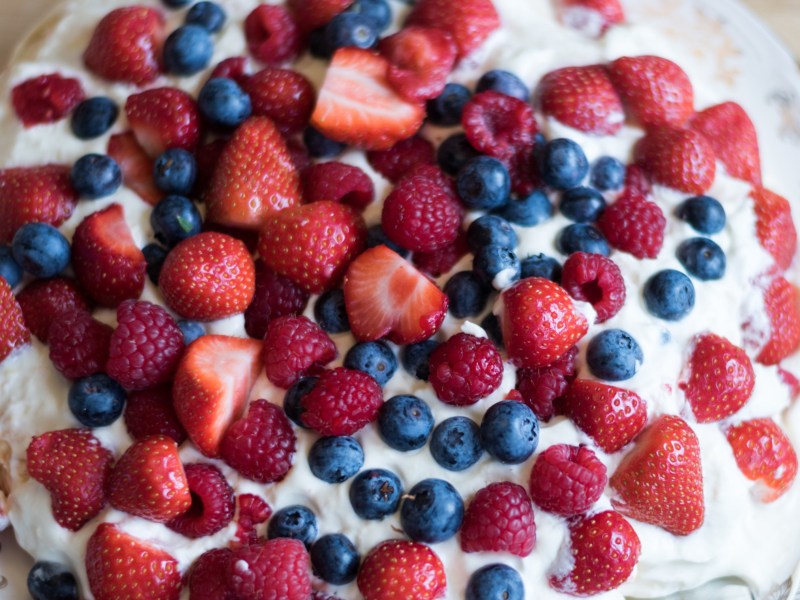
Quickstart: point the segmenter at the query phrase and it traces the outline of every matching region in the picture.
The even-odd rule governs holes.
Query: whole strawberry
[[[635,160],[654,182],[688,194],[705,194],[714,182],[716,171],[716,157],[713,147],[703,135],[692,130],[669,126],[653,127],[637,144],[634,151]]]
[[[13,350],[30,342],[30,333],[25,324],[22,310],[6,280],[0,276],[0,363],[8,357]]]
[[[402,540],[389,540],[380,543],[369,551],[362,564],[357,580],[359,590],[366,600],[394,600],[400,598],[419,600],[434,600],[445,595],[447,582],[443,564],[440,559],[431,548],[423,544]]]
[[[383,402],[383,395],[381,387],[372,377],[361,371],[338,367],[321,375],[311,391],[302,397],[301,404],[303,410],[302,421],[305,426],[327,436],[351,435],[376,419],[380,407]]]
[[[301,541],[287,538],[276,538],[236,549],[228,564],[226,575],[228,587],[239,600],[308,600],[312,592],[309,555]]]
[[[536,530],[533,507],[526,491],[522,486],[509,482],[495,482],[478,491],[467,508],[461,530],[460,537],[461,549],[465,552],[507,552],[520,557],[528,556],[533,550],[536,540]]]
[[[773,258],[778,268],[785,271],[792,263],[797,246],[797,232],[793,221],[790,203],[783,197],[762,187],[755,187],[749,195],[753,202],[756,219],[756,234],[762,246]]]
[[[627,187],[623,192],[603,213],[598,222],[598,226],[612,247],[621,250],[641,259],[657,257],[662,248],[667,221],[661,208],[654,202],[649,201],[640,192]]]
[[[796,288],[785,278],[779,276],[772,280],[764,293],[764,306],[769,322],[769,335],[767,341],[761,348],[756,358],[757,362],[767,365],[776,365],[795,351],[800,343],[800,307]],[[747,322],[743,327],[747,336],[750,326]],[[757,338],[759,332],[753,332]]]
[[[549,447],[538,456],[530,475],[529,488],[533,501],[540,507],[549,512],[565,516],[571,516],[585,513],[600,498],[607,482],[606,467],[601,463],[592,450],[586,447],[571,446],[566,444],[556,444]]]
[[[484,41],[500,24],[499,15],[490,0],[467,0],[454,4],[446,0],[420,0],[414,7],[406,22],[407,25],[415,25],[440,29],[451,35],[458,49],[458,58],[463,58],[478,48]]]
[[[287,315],[271,321],[264,337],[264,358],[267,377],[275,385],[287,389],[299,379],[313,369],[321,367],[336,358],[337,348],[333,341],[320,326],[304,316]]]

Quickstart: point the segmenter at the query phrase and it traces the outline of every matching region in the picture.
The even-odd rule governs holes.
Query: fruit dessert
[[[796,288],[787,277],[797,248],[790,203],[762,176],[756,126],[736,99],[687,75],[688,62],[659,56],[666,41],[630,21],[616,0],[489,1],[288,0],[285,5],[239,0],[65,2],[17,55],[0,88],[0,518],[35,560],[27,583],[33,598],[472,600],[655,597],[735,576],[761,597],[782,584],[800,562],[797,469],[800,319]]]

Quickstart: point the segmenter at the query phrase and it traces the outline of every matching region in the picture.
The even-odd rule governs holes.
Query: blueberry
[[[310,156],[314,158],[332,158],[342,153],[346,147],[346,145],[326,137],[317,130],[312,127],[307,127],[303,134],[303,141]]]
[[[387,237],[380,224],[376,224],[368,228],[366,246],[368,248],[372,248],[381,245],[385,245],[398,254],[407,259],[411,252],[401,247],[392,241]]]
[[[177,323],[184,337],[184,344],[188,345],[200,337],[204,336],[206,334],[204,326],[200,322],[181,319]]]
[[[476,464],[484,452],[480,439],[479,426],[468,417],[458,416],[449,418],[437,425],[431,436],[430,451],[435,461],[442,467],[451,471],[463,471]]]
[[[213,53],[213,44],[210,34],[202,25],[187,24],[177,28],[165,40],[163,50],[163,59],[165,70],[170,73],[186,76],[196,74],[208,66]]]
[[[587,349],[586,359],[589,369],[594,376],[607,381],[621,381],[629,379],[635,375],[643,361],[643,353],[637,341],[626,331],[619,329],[608,329],[597,334],[590,342]]]
[[[530,277],[538,277],[548,279],[556,283],[561,283],[562,266],[556,259],[542,254],[538,254],[526,258],[521,261],[521,278],[524,279]]]
[[[547,185],[556,189],[565,190],[578,186],[586,176],[589,168],[588,161],[581,147],[572,140],[561,138],[546,143],[537,156],[540,175]]]
[[[428,120],[431,124],[442,126],[452,126],[460,124],[463,110],[465,106],[471,98],[472,94],[468,88],[460,84],[452,83],[448,83],[440,95],[428,101],[426,105],[426,109]]]
[[[99,137],[109,130],[118,117],[119,110],[114,101],[106,97],[95,97],[82,101],[73,111],[70,124],[73,134],[81,140],[87,140]]]
[[[183,7],[191,3],[194,0],[162,0],[165,5],[171,8],[178,8]]]
[[[396,512],[399,506],[403,493],[403,486],[398,476],[391,472],[383,469],[372,469],[360,472],[352,482],[349,492],[349,499],[356,514],[362,519],[379,520]]]
[[[311,472],[319,479],[332,484],[341,483],[352,477],[362,468],[364,461],[364,453],[362,447],[354,438],[345,436],[332,437],[319,438],[313,445],[309,452],[308,462]]]
[[[539,421],[531,409],[523,403],[514,401],[501,401],[491,406],[486,412],[480,427],[480,436],[481,444],[488,453],[501,462],[507,464],[519,464],[525,461],[535,452],[539,438]]]
[[[448,310],[456,318],[464,318],[480,314],[485,307],[491,290],[472,272],[466,270],[455,274],[448,280],[444,288],[444,292],[448,296],[449,302]]]
[[[517,244],[517,235],[509,222],[500,216],[487,214],[480,217],[472,222],[468,227],[466,237],[467,244],[472,252],[476,252],[481,248],[488,245],[498,245],[513,250]]]
[[[512,223],[523,226],[533,226],[538,225],[548,220],[552,217],[554,212],[552,204],[550,200],[545,193],[540,190],[536,190],[524,198],[518,199],[511,199],[503,206],[493,212]]]
[[[202,88],[198,97],[198,109],[206,121],[213,126],[223,128],[235,128],[251,115],[252,107],[250,98],[234,80],[228,78],[218,77],[209,80]]]
[[[568,255],[580,251],[590,253],[600,254],[604,256],[608,256],[610,252],[610,247],[605,237],[600,230],[590,224],[576,223],[568,226],[561,230],[558,236],[557,243],[557,247],[562,254]]]
[[[726,257],[724,251],[714,242],[707,238],[693,238],[680,243],[676,253],[679,261],[689,274],[700,280],[717,280],[724,277],[726,269]]]
[[[299,426],[305,428],[302,418],[303,409],[301,403],[303,397],[313,389],[317,382],[318,377],[304,377],[295,382],[286,392],[284,396],[283,407],[285,413],[289,419]]]
[[[493,91],[509,96],[517,98],[527,103],[530,99],[530,90],[518,76],[508,71],[498,69],[494,69],[483,74],[478,81],[476,87],[476,92]]]
[[[0,278],[4,278],[10,287],[13,288],[19,284],[23,276],[23,270],[14,258],[11,247],[6,245],[0,245]]]
[[[380,436],[389,447],[403,452],[418,449],[425,445],[433,427],[434,421],[431,411],[427,404],[418,397],[410,395],[399,395],[391,398],[382,404],[378,413],[377,423]]]
[[[609,156],[603,156],[596,160],[591,168],[590,181],[592,186],[598,190],[603,191],[609,191],[621,189],[624,183],[626,170],[625,166],[621,161]]]
[[[720,232],[725,227],[726,221],[726,213],[721,203],[717,200],[708,196],[698,196],[687,199],[676,209],[676,214],[679,219],[685,221],[697,231],[704,234],[714,234]]]
[[[329,333],[342,333],[348,331],[350,327],[344,300],[344,293],[342,289],[337,288],[328,291],[319,296],[314,306],[314,315],[315,319],[321,328]]]
[[[157,240],[166,246],[171,247],[186,239],[200,233],[202,223],[200,213],[192,201],[185,197],[176,195],[169,195],[158,202],[151,213],[150,222]]]
[[[487,156],[478,156],[469,160],[458,173],[456,180],[456,184],[459,196],[464,204],[470,209],[489,210],[500,207],[508,202],[510,190],[510,178],[507,168],[497,159]]]
[[[57,275],[69,265],[71,252],[69,243],[60,231],[51,225],[44,223],[29,223],[19,228],[12,239],[11,250],[14,261],[26,272],[38,278],[48,278]]]
[[[406,371],[420,380],[427,381],[429,377],[429,359],[430,355],[439,344],[437,341],[429,339],[417,343],[404,346],[401,352],[401,361],[403,366]]]
[[[412,540],[424,543],[437,543],[449,539],[455,535],[460,528],[464,517],[464,503],[459,493],[449,482],[439,479],[430,478],[421,481],[411,488],[404,497],[400,514],[401,524],[404,531]]]
[[[501,327],[499,320],[495,314],[489,312],[481,322],[480,325],[494,344],[500,349],[504,349],[504,342]]]
[[[122,412],[126,398],[125,391],[121,385],[105,374],[99,373],[73,381],[68,393],[68,401],[69,407],[74,416],[84,425],[88,427],[101,427],[109,425],[118,419]]]
[[[360,342],[351,347],[344,358],[344,367],[365,372],[378,382],[383,387],[393,376],[397,368],[397,360],[393,351],[385,342],[379,341]]]
[[[373,22],[375,30],[379,33],[383,31],[390,25],[392,17],[391,9],[386,0],[356,0],[348,7],[347,12],[359,14],[369,19]]]
[[[167,150],[158,157],[154,163],[153,178],[155,184],[158,189],[168,194],[189,195],[193,189],[197,174],[197,163],[193,154],[181,148],[172,148]]]
[[[485,285],[500,291],[508,287],[520,279],[521,271],[519,258],[512,250],[496,245],[490,245],[482,248],[475,254],[473,265],[473,271],[479,280]]]
[[[326,27],[322,26],[314,29],[308,34],[307,40],[308,48],[312,56],[322,59],[330,59],[333,53],[329,47],[328,47],[326,35]]]
[[[338,49],[346,47],[353,47],[365,49],[373,47],[377,41],[378,33],[375,22],[368,16],[353,12],[343,12],[334,17],[325,27],[325,40],[329,52],[333,53]]]
[[[72,185],[77,192],[84,198],[91,199],[96,199],[108,196],[117,191],[122,183],[122,173],[118,164],[109,156],[98,154],[88,154],[78,159],[74,164],[71,170],[70,177]]]
[[[359,568],[360,556],[354,544],[345,535],[336,533],[320,537],[312,546],[310,552],[310,558],[315,574],[323,580],[334,585],[344,585],[351,582],[356,578]]]
[[[227,16],[223,8],[216,2],[202,1],[193,5],[188,12],[185,19],[186,24],[196,25],[202,27],[210,33],[215,33],[222,29],[226,21]]]
[[[658,272],[649,278],[644,287],[644,297],[647,308],[650,313],[659,318],[670,321],[678,321],[691,312],[695,302],[695,291],[692,283],[688,276],[677,270],[667,269]]]
[[[591,188],[579,186],[566,191],[562,195],[559,209],[564,216],[572,221],[580,223],[590,223],[595,221],[600,217],[606,206],[605,198],[596,190]]]
[[[278,510],[269,521],[267,532],[268,539],[283,538],[295,539],[304,543],[307,547],[311,545],[318,535],[318,528],[316,516],[310,509],[301,505],[293,505]]]
[[[468,161],[480,155],[471,145],[464,133],[457,133],[445,139],[440,145],[437,151],[437,162],[444,172],[455,177]]]
[[[55,563],[41,561],[34,564],[27,577],[27,585],[30,596],[34,600],[78,600],[79,598],[76,580],[73,574],[63,565]]]
[[[146,245],[142,250],[147,266],[146,271],[150,280],[154,285],[158,285],[160,273],[168,253],[168,251],[158,244],[152,243]]]
[[[482,567],[474,572],[470,578],[466,589],[465,600],[525,600],[525,590],[523,582],[518,572],[511,567],[503,564],[493,564]]]

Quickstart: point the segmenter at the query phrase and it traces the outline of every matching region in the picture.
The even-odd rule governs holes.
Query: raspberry
[[[607,482],[606,468],[598,459],[591,449],[584,447],[572,446],[565,444],[557,444],[549,447],[538,456],[530,475],[529,489],[531,497],[535,503],[546,511],[564,516],[572,516],[586,512],[600,497]]]
[[[315,164],[303,172],[304,188],[304,199],[306,203],[328,200],[338,202],[349,205],[357,209],[362,210],[372,203],[375,195],[374,184],[368,175],[358,167],[335,161]]]
[[[478,491],[466,511],[461,531],[461,549],[465,552],[505,552],[524,557],[530,554],[535,544],[536,536],[533,507],[526,491],[522,486],[508,482],[495,482]]]
[[[353,0],[288,0],[287,5],[292,13],[294,19],[303,32],[309,32],[325,25],[332,19],[353,4]]]
[[[576,368],[575,364],[578,353],[578,348],[574,346],[552,364],[543,367],[533,368],[520,368],[517,372],[517,387],[522,397],[522,401],[532,410],[540,420],[548,421],[554,416],[563,412],[560,402],[567,391],[570,384],[576,377]]]
[[[215,66],[208,79],[219,78],[227,78],[232,79],[241,86],[245,85],[251,75],[249,73],[249,61],[247,57],[243,56],[234,56],[223,60]]]
[[[433,277],[438,277],[448,272],[467,254],[469,250],[464,233],[460,231],[454,242],[434,252],[428,253],[415,252],[412,258],[413,262],[420,270]]]
[[[204,553],[192,564],[188,584],[191,600],[235,600],[235,595],[227,586],[226,574],[233,552],[227,548],[215,548]]]
[[[509,159],[507,159],[504,163],[508,170],[510,179],[512,192],[521,198],[527,197],[542,185],[534,160],[535,144],[534,142],[520,146]]]
[[[235,551],[228,565],[227,574],[228,587],[239,600],[308,600],[312,592],[310,576],[310,558],[302,542],[287,538],[277,538],[250,546],[245,546]]]
[[[301,139],[292,137],[285,141],[292,163],[297,171],[301,173],[312,165],[312,159],[304,143]]]
[[[457,48],[450,34],[438,28],[406,25],[399,31],[382,39],[378,45],[378,50],[390,63],[387,72],[387,81],[395,91],[411,102],[429,100],[437,97],[443,92],[449,75],[453,69],[457,55]]]
[[[231,548],[241,545],[250,545],[255,544],[259,536],[256,530],[256,526],[266,522],[272,514],[272,510],[268,503],[258,496],[251,494],[238,494],[237,499],[238,506],[237,531],[234,540],[231,544]]]
[[[323,435],[351,435],[376,419],[378,411],[383,401],[382,389],[372,377],[360,371],[340,367],[321,374],[313,389],[301,399],[301,403],[303,410],[302,419],[305,425]]]
[[[50,327],[60,313],[75,310],[88,311],[90,307],[88,301],[75,280],[61,277],[34,280],[18,294],[17,299],[22,311],[26,325],[32,333],[44,343],[48,343],[48,335]]]
[[[113,328],[96,320],[86,311],[76,309],[70,312],[59,314],[57,319],[53,321],[49,333],[49,356],[56,369],[67,378],[76,379],[104,371],[109,354],[109,349]]]
[[[263,339],[269,323],[273,320],[284,316],[303,313],[307,304],[309,295],[286,277],[276,274],[265,266],[263,262],[259,260],[256,265],[255,293],[251,303],[244,313],[245,323],[245,329],[249,336],[258,339]]]
[[[652,185],[646,173],[642,167],[635,164],[627,165],[625,175],[624,188],[631,193],[638,193],[644,198],[652,191]]]
[[[315,95],[313,85],[301,74],[292,70],[268,67],[251,76],[242,84],[244,90],[250,97],[252,105],[252,114],[256,116],[266,116],[273,120],[280,130],[285,134],[299,133],[307,126],[314,107]]]
[[[111,338],[109,357],[106,367],[108,374],[126,388],[132,390],[146,389],[170,380],[176,369],[184,349],[183,334],[174,319],[161,307],[145,301],[127,300],[117,307],[117,326]]]
[[[437,347],[430,356],[430,372],[429,379],[439,399],[445,403],[458,406],[471,405],[495,391],[501,383],[503,372],[503,362],[498,350],[490,340],[459,332]]]
[[[519,99],[492,91],[485,91],[475,95],[465,107],[462,116],[462,123],[468,140],[476,150],[505,162],[510,160],[521,149],[532,148],[538,129],[531,106]]]
[[[387,150],[367,151],[367,159],[370,165],[379,173],[393,183],[397,182],[407,173],[419,165],[436,165],[434,146],[429,141],[419,136],[414,136],[396,144]]]
[[[127,399],[123,416],[128,432],[134,440],[139,440],[152,435],[165,435],[175,440],[179,445],[186,439],[187,435],[177,416],[172,403],[172,390],[171,385],[163,385],[151,389],[131,392]]]
[[[296,445],[296,439],[291,425],[281,408],[264,399],[251,402],[247,415],[232,424],[225,434],[220,447],[220,455],[227,464],[238,471],[242,476],[260,483],[269,483],[283,479],[291,467]]]
[[[293,19],[284,6],[261,4],[248,15],[244,22],[244,29],[247,45],[251,53],[255,58],[268,65],[274,66],[290,61],[297,57],[301,49],[300,33]]]
[[[615,248],[627,252],[640,259],[657,257],[663,244],[666,220],[660,207],[656,204],[647,200],[637,192],[626,189],[620,197],[604,211],[598,222],[598,226],[610,244]]]
[[[218,468],[209,464],[198,463],[185,465],[184,469],[192,497],[192,504],[188,511],[168,522],[167,527],[189,538],[194,539],[214,534],[228,525],[233,517],[235,505],[234,498],[234,491]]]
[[[301,377],[336,358],[337,348],[326,332],[306,317],[302,316],[287,315],[274,320],[269,323],[264,339],[264,360],[267,377],[274,384],[286,390]]]
[[[53,73],[26,80],[18,84],[12,89],[11,98],[15,111],[25,127],[58,121],[70,113],[85,97],[80,81],[73,78],[65,78],[57,73]]]
[[[618,313],[624,304],[626,297],[625,283],[619,268],[612,260],[602,255],[583,252],[574,252],[563,265],[562,278],[562,286],[574,299],[591,303],[597,314],[595,323],[603,323]]]

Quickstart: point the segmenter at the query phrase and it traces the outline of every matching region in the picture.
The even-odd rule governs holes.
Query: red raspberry
[[[353,0],[288,0],[287,5],[299,27],[305,32],[309,32],[325,25],[336,16],[353,4]]]
[[[538,130],[533,110],[530,105],[519,99],[493,91],[487,91],[476,94],[465,107],[462,116],[462,124],[469,142],[476,150],[505,162],[510,160],[520,149],[533,147],[536,134]]]
[[[89,312],[77,309],[67,313],[61,313],[51,326],[49,333],[49,356],[55,367],[61,374],[70,379],[76,379],[104,371],[109,355],[109,347],[113,331],[111,327],[94,319]]]
[[[298,28],[287,9],[284,6],[261,4],[248,15],[244,22],[244,30],[248,49],[255,58],[268,65],[275,66],[294,60],[301,51],[301,40]]]
[[[586,512],[601,496],[608,479],[605,466],[598,459],[593,451],[586,447],[581,447],[564,444],[557,444],[549,447],[539,455],[530,474],[529,487],[531,497],[536,504],[546,511],[564,516],[572,516]]]
[[[632,164],[626,167],[624,187],[630,193],[637,193],[646,198],[650,193],[652,189],[652,184],[644,169],[640,165]]]
[[[514,154],[508,159],[504,163],[508,170],[511,184],[511,191],[519,197],[526,197],[542,185],[535,164],[534,158],[535,142],[519,147]]]
[[[320,367],[335,359],[337,355],[337,348],[325,331],[305,316],[287,315],[271,321],[264,337],[264,360],[267,377],[275,385],[287,389],[301,377],[307,374],[316,367]]]
[[[304,199],[306,203],[328,200],[343,203],[360,210],[365,209],[374,199],[375,193],[373,181],[365,172],[355,166],[335,161],[315,164],[303,172],[304,190]]]
[[[297,172],[301,173],[311,166],[312,166],[313,162],[303,141],[298,138],[293,137],[286,140],[286,146],[291,160]]]
[[[226,576],[229,563],[234,552],[227,548],[216,548],[203,553],[193,564],[190,571],[188,585],[191,600],[234,600],[237,598],[232,591],[228,589]]]
[[[367,152],[367,159],[370,165],[379,173],[393,183],[397,182],[407,173],[419,165],[436,165],[434,146],[427,140],[419,136],[414,136],[397,143],[387,150],[375,150]]]
[[[269,323],[273,320],[283,316],[303,313],[307,304],[309,295],[286,277],[276,274],[265,266],[263,261],[258,260],[256,265],[255,293],[251,303],[244,313],[245,323],[245,329],[249,336],[258,339],[263,339]]]
[[[565,262],[563,266],[561,285],[574,299],[591,303],[597,314],[595,323],[603,323],[618,313],[624,304],[626,297],[626,291],[624,279],[619,268],[614,261],[602,255],[582,252],[574,252]]]
[[[371,377],[364,372],[340,367],[321,374],[313,389],[301,399],[301,404],[303,409],[302,420],[305,425],[323,435],[351,435],[375,419],[383,400],[383,394],[380,385]]]
[[[517,388],[522,396],[522,400],[536,415],[542,421],[548,421],[554,416],[563,412],[561,402],[570,384],[576,378],[576,368],[575,364],[578,353],[578,348],[574,346],[552,364],[543,367],[533,368],[520,368],[517,372]]]
[[[237,56],[227,58],[223,60],[215,66],[208,79],[219,78],[227,78],[232,79],[241,86],[245,85],[250,76],[249,59],[244,56]]]
[[[15,111],[25,127],[58,121],[70,113],[85,97],[80,81],[76,79],[63,77],[57,73],[53,73],[26,80],[14,86],[11,93],[12,101]]]
[[[262,398],[251,403],[246,416],[233,423],[227,431],[220,445],[220,455],[227,464],[238,471],[242,476],[260,483],[269,483],[283,479],[291,467],[296,445],[296,438],[291,425],[281,408]]]
[[[132,392],[128,395],[123,416],[128,432],[135,441],[154,435],[163,435],[173,438],[179,446],[186,439],[187,435],[176,414],[172,400],[172,385],[164,385],[145,390]]]
[[[75,310],[88,311],[90,307],[88,301],[75,280],[61,277],[49,279],[40,279],[32,281],[17,296],[17,300],[20,306],[24,317],[25,323],[32,333],[44,343],[48,343],[48,335],[50,327],[60,313]]]
[[[214,534],[228,525],[233,518],[235,505],[233,489],[218,468],[209,464],[198,463],[185,465],[184,468],[192,499],[191,507],[187,512],[166,523],[166,526],[188,538],[194,539]]]
[[[268,503],[260,497],[252,494],[239,494],[237,497],[238,511],[237,524],[237,531],[234,539],[231,543],[231,547],[237,547],[241,545],[250,545],[255,544],[259,536],[256,530],[256,526],[261,524],[267,522],[272,514],[272,510]]]
[[[184,349],[184,337],[178,325],[164,308],[146,301],[127,300],[117,307],[117,326],[111,338],[109,358],[106,367],[107,373],[127,389],[136,390],[146,389],[170,380],[176,369]]]
[[[454,242],[434,252],[428,253],[415,252],[412,257],[414,265],[424,272],[433,277],[438,277],[448,272],[468,253],[469,249],[466,240],[466,235],[460,230]]]
[[[241,85],[250,97],[252,105],[252,114],[258,116],[266,116],[273,120],[280,130],[285,134],[299,133],[307,126],[315,104],[315,92],[311,83],[300,73],[286,69],[268,67],[251,76]]]
[[[489,395],[497,389],[502,381],[503,369],[502,359],[496,347],[490,340],[465,333],[458,333],[437,347],[430,356],[430,371],[429,380],[440,400],[448,404],[459,406],[470,405]]]
[[[507,552],[522,557],[527,556],[532,552],[536,539],[536,530],[533,507],[526,491],[522,486],[508,482],[495,482],[478,491],[466,511],[462,526],[460,539],[461,549],[465,552]]]
[[[228,586],[239,600],[308,600],[312,592],[310,574],[310,558],[303,543],[298,540],[286,538],[277,538],[250,546],[245,546],[235,551],[228,565],[227,576]]]
[[[657,257],[663,244],[666,220],[660,207],[638,193],[626,189],[620,197],[604,211],[598,222],[599,227],[611,246],[620,250],[627,252],[640,259]]]

